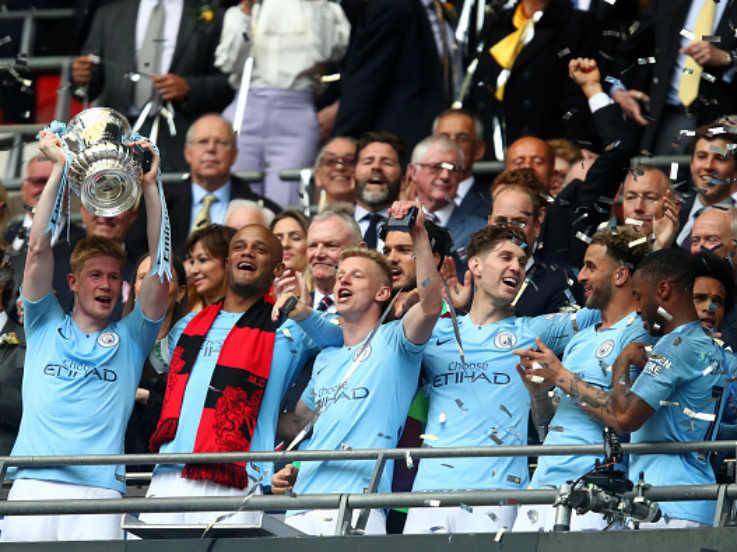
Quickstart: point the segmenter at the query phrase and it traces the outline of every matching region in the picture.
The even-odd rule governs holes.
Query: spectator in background
[[[307,267],[307,229],[309,224],[307,219],[301,212],[294,210],[287,210],[282,212],[273,219],[270,225],[270,229],[277,239],[281,242],[283,254],[282,258],[285,268],[297,273],[304,273]]]
[[[354,176],[356,191],[356,201],[354,217],[362,232],[363,240],[368,248],[380,251],[384,248],[380,237],[382,228],[387,220],[389,207],[398,197],[403,176],[402,162],[404,147],[398,137],[388,132],[370,132],[363,135],[358,142],[356,166]]]
[[[472,233],[486,225],[486,219],[474,213],[471,207],[457,206],[454,200],[465,165],[462,151],[454,142],[443,135],[429,137],[423,140],[414,148],[407,174],[408,181],[414,188],[426,215],[427,219],[445,228],[450,232],[458,259],[458,269],[462,275],[465,271],[465,249]]]
[[[233,199],[228,204],[223,224],[237,230],[251,224],[258,224],[262,226],[269,226],[273,220],[275,215],[270,209],[261,206],[255,201],[243,199]]]
[[[373,0],[362,6],[359,21],[341,72],[339,105],[334,127],[334,136],[356,136],[377,129],[396,133],[409,152],[430,130],[434,117],[451,103],[460,74],[459,52],[456,46],[448,15],[443,8],[436,10],[437,4],[430,0]]]
[[[623,184],[622,195],[622,223],[635,227],[642,236],[650,236],[654,231],[654,221],[659,219],[663,216],[664,208],[663,200],[670,194],[670,183],[666,174],[656,167],[648,165],[639,165],[628,172]]]
[[[506,170],[527,168],[532,170],[543,187],[543,191],[548,193],[553,186],[553,182],[555,163],[555,155],[553,149],[545,141],[534,136],[523,136],[512,143],[508,148],[505,155],[505,166]]]
[[[312,292],[312,308],[319,311],[334,313],[336,309],[335,305],[336,299],[333,294],[336,281],[336,275],[339,259],[343,250],[349,247],[359,246],[362,242],[360,229],[352,216],[334,205],[324,210],[312,219],[307,232],[307,259],[314,288]]]
[[[222,35],[216,53],[215,65],[229,75],[229,82],[234,89],[240,88],[244,63],[249,56],[254,60],[243,121],[235,121],[238,97],[223,112],[224,116],[242,130],[237,138],[239,151],[235,164],[236,170],[265,171],[262,194],[284,207],[299,205],[298,189],[295,183],[282,181],[279,176],[280,170],[306,167],[312,164],[318,149],[319,131],[314,105],[315,94],[320,85],[321,64],[340,60],[348,47],[350,25],[340,5],[326,0],[266,0],[257,3],[252,0],[242,0],[239,5],[229,8],[225,16]]]
[[[12,306],[16,287],[13,270],[7,266],[1,266],[0,271],[0,457],[9,455],[15,441],[22,413],[21,396],[21,390],[26,343],[23,327],[17,323],[8,316],[8,311]]]
[[[168,300],[166,312],[153,347],[144,362],[141,378],[135,393],[135,401],[125,435],[125,453],[130,454],[145,454],[149,451],[148,442],[156,427],[159,417],[167,380],[168,362],[175,345],[167,340],[168,332],[188,311],[186,281],[186,275],[183,264],[176,258],[172,258],[172,279],[169,283]],[[143,283],[151,268],[151,258],[147,255],[141,259],[135,268],[134,277],[130,282],[131,290],[123,310],[123,316],[128,315],[135,307],[136,298],[140,296]],[[133,469],[130,465],[128,469]]]
[[[83,55],[74,59],[72,66],[72,83],[84,88],[85,96],[101,105],[113,108],[134,122],[150,100],[155,104],[140,132],[148,137],[154,119],[163,103],[172,102],[176,136],[171,132],[165,120],[161,121],[157,143],[162,157],[162,171],[186,171],[186,165],[181,155],[186,130],[201,114],[224,109],[234,95],[225,75],[214,66],[215,50],[222,29],[222,11],[209,10],[209,17],[203,16],[199,2],[188,0],[162,2],[158,9],[155,2],[144,0],[124,0],[102,6],[95,12],[91,28],[81,51]],[[138,80],[128,77],[139,74]]]
[[[275,203],[253,192],[249,184],[231,173],[231,168],[238,153],[230,123],[220,115],[210,113],[198,118],[187,131],[185,145],[183,149],[189,172],[189,180],[165,183],[164,188],[167,205],[171,218],[171,235],[174,253],[184,259],[185,254],[184,243],[191,232],[213,223],[223,224],[229,201],[236,199],[252,200],[277,213],[282,209]],[[135,259],[146,253],[143,231],[145,227],[145,217],[126,241],[129,254]]]
[[[722,203],[734,206],[737,186],[737,162],[735,158],[735,145],[737,145],[737,137],[723,127],[727,126],[732,132],[737,129],[732,121],[720,119],[708,125],[698,128],[695,133],[690,163],[691,184],[695,192],[682,206],[679,218],[680,228],[676,243],[685,249],[689,249],[689,236],[695,219],[701,212],[703,208]]]
[[[708,208],[695,220],[691,237],[691,253],[695,255],[707,251],[724,260],[732,267],[737,259],[737,209],[730,207],[722,209],[717,207]],[[733,305],[724,312],[721,322],[717,325],[717,329],[721,334],[724,341],[733,348],[737,348],[737,309]],[[736,272],[733,267],[732,273]]]
[[[534,316],[555,312],[564,307],[579,304],[583,295],[581,287],[577,285],[573,268],[563,259],[544,258],[542,252],[537,252],[541,245],[538,240],[546,215],[542,198],[544,193],[541,184],[530,168],[502,172],[495,180],[492,186],[492,206],[488,221],[491,225],[516,227],[525,235],[528,250],[525,267],[526,277],[512,305],[517,316]]]
[[[319,196],[317,200],[318,209],[337,202],[343,202],[353,204],[356,196],[354,175],[357,143],[353,138],[339,136],[329,140],[318,153],[313,170],[313,175],[315,186],[319,191]]]
[[[551,139],[546,141],[553,152],[555,159],[554,164],[553,175],[549,192],[552,197],[556,197],[567,183],[567,176],[573,164],[583,160],[583,156],[579,147],[569,140],[563,139]]]
[[[504,130],[506,144],[511,144],[522,136],[531,135],[544,139],[563,137],[571,139],[591,139],[590,119],[583,94],[567,77],[569,59],[581,56],[590,56],[595,53],[597,30],[595,20],[590,14],[574,9],[569,0],[521,0],[510,7],[488,17],[481,36],[488,48],[481,57],[476,79],[484,84],[473,88],[475,111],[484,114],[483,119],[488,122],[495,116]]]
[[[677,0],[670,2],[650,2],[634,32],[629,34],[625,49],[632,52],[628,72],[621,77],[631,89],[613,88],[613,96],[626,112],[644,126],[642,148],[657,155],[669,155],[686,152],[688,143],[680,139],[682,130],[692,130],[724,114],[737,112],[737,81],[732,77],[736,59],[733,52],[737,44],[734,28],[737,24],[737,12],[730,3],[698,0]],[[638,63],[642,56],[654,56],[654,63]],[[646,105],[646,112],[640,105]]]
[[[463,153],[464,167],[454,200],[457,206],[464,212],[470,211],[481,217],[487,217],[490,209],[490,200],[489,183],[481,179],[476,179],[473,173],[474,164],[483,159],[486,151],[486,144],[484,140],[484,126],[480,119],[472,112],[462,109],[448,109],[435,118],[433,125],[433,135],[442,135],[456,143]]]
[[[226,264],[229,242],[236,232],[233,228],[221,225],[212,224],[192,233],[187,240],[185,247],[187,254],[185,264],[187,277],[188,295],[188,303],[191,311],[195,312],[222,299],[226,286]]]

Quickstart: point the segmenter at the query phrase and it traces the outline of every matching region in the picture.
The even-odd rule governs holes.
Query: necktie
[[[379,225],[385,218],[381,215],[376,213],[372,213],[365,216],[363,220],[369,220],[369,225],[362,239],[366,242],[368,248],[375,250],[378,244],[378,235]]]
[[[703,69],[692,57],[687,56],[678,92],[678,96],[684,106],[689,107],[698,96],[698,92]],[[715,0],[704,0],[700,10],[693,30],[694,40],[699,42],[705,36],[710,35],[714,20],[716,9],[716,4]]]
[[[333,300],[330,296],[326,295],[325,294],[320,301],[316,310],[322,312],[327,312],[329,308],[333,305]]]
[[[210,208],[213,203],[219,199],[216,196],[208,193],[202,200],[202,206],[196,215],[193,224],[191,228],[191,232],[204,228],[211,223],[210,216]]]
[[[163,47],[166,12],[163,0],[159,0],[152,11],[146,29],[142,46],[138,53],[137,60],[137,71],[146,75],[157,74],[161,73],[161,63]],[[136,107],[141,108],[151,99],[154,92],[152,80],[144,75],[134,86],[134,101]]]
[[[502,69],[497,79],[495,96],[497,100],[502,101],[504,96],[504,87],[511,73],[511,70],[519,53],[526,44],[531,41],[534,35],[534,24],[542,17],[542,12],[536,12],[531,18],[527,18],[524,13],[522,4],[520,1],[513,15],[513,26],[517,29],[495,44],[489,51],[491,55]]]

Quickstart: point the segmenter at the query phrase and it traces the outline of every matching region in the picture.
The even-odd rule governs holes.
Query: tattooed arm
[[[618,433],[626,433],[638,430],[652,414],[654,410],[630,390],[629,366],[633,364],[639,367],[643,367],[647,359],[643,344],[631,343],[622,352],[612,367],[613,386],[610,393],[587,383],[564,367],[552,351],[538,339],[538,352],[531,349],[516,352],[521,356],[521,363],[526,378],[541,377],[546,383],[555,385],[572,397],[584,411]]]

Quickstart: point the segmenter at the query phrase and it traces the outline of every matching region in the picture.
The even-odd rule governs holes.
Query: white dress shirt
[[[435,211],[431,212],[425,209],[425,213],[429,213],[430,220],[437,219],[436,224],[442,227],[447,227],[448,222],[451,217],[456,205],[455,202],[451,201],[443,207]]]
[[[316,288],[315,287],[313,294],[313,302],[312,309],[316,310],[325,295]],[[333,314],[337,312],[336,307],[335,299],[332,293],[328,295],[332,300],[332,303],[325,312]]]
[[[468,178],[463,180],[459,183],[454,201],[456,206],[460,206],[463,201],[465,197],[472,187],[475,181],[475,180],[473,175]]]
[[[365,216],[372,214],[372,212],[357,204],[356,204],[354,212],[354,218],[359,226],[361,231],[361,235],[364,236],[369,226],[370,222],[368,219],[363,220]],[[376,251],[383,252],[384,242],[380,237],[377,237],[377,244]],[[388,208],[377,212],[380,215],[384,218],[384,221],[388,220],[389,215],[388,213]],[[380,227],[376,229],[380,232]]]
[[[165,74],[169,72],[173,55],[175,48],[184,5],[183,0],[161,0],[162,4],[165,9],[165,22],[161,63],[161,74]],[[140,0],[136,24],[136,32],[135,36],[136,52],[140,51],[142,47],[148,23],[152,12],[159,0]]]
[[[250,82],[253,88],[275,88],[308,91],[315,91],[318,85],[317,78],[321,64],[340,60],[346,52],[350,33],[350,24],[339,4],[325,0],[266,0],[261,4],[254,4],[251,15],[245,15],[239,6],[230,7],[225,13],[220,41],[215,52],[215,66],[228,75],[231,86],[235,89],[239,88],[243,66],[248,56],[253,55],[255,61]]]
[[[209,214],[210,222],[214,224],[223,224],[231,194],[231,184],[229,180],[225,185],[212,192],[206,190],[196,183],[192,182],[191,186],[192,194],[192,206],[190,216],[190,223],[189,227],[191,228],[197,215],[203,204],[204,197],[207,195],[213,195],[218,199],[210,205]]]

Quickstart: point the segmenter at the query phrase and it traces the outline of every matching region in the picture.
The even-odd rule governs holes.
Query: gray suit
[[[168,72],[185,78],[189,87],[189,91],[185,100],[174,102],[177,136],[171,137],[165,124],[160,127],[158,143],[164,171],[188,171],[182,155],[186,130],[197,117],[209,112],[221,112],[231,101],[234,93],[227,81],[227,77],[214,67],[214,52],[220,37],[222,25],[222,12],[216,12],[213,20],[208,22],[199,17],[199,3],[192,0],[185,0],[175,48]],[[125,73],[136,72],[135,32],[139,0],[120,0],[100,8],[95,14],[90,32],[82,49],[82,54],[95,54],[101,58],[101,63],[93,66],[92,78],[88,88],[89,97],[96,100],[98,104],[116,109],[127,116],[133,100],[133,83],[124,77]],[[149,127],[144,126],[141,133],[147,136]]]

